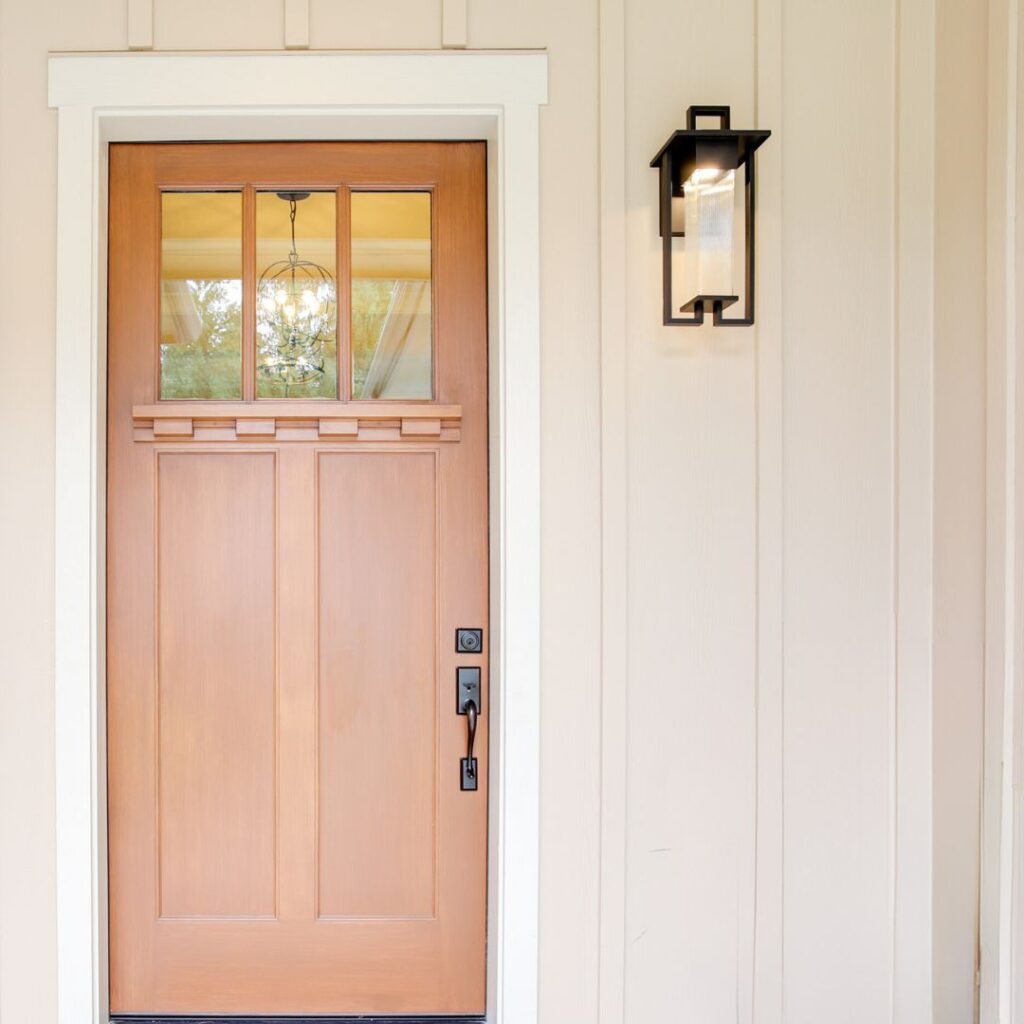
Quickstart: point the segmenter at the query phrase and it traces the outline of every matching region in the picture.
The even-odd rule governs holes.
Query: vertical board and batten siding
[[[986,112],[987,154],[986,179],[985,300],[986,354],[986,580],[984,750],[982,819],[983,823],[979,955],[986,968],[980,972],[978,997],[980,1021],[996,1021],[1002,997],[1000,974],[1013,953],[1012,944],[1006,945],[1000,908],[1004,895],[1000,867],[1003,839],[1009,832],[992,824],[1001,822],[1005,794],[1003,786],[1004,734],[1004,687],[1007,646],[1009,575],[1006,569],[1014,548],[1006,544],[1005,525],[1012,520],[1008,503],[1007,456],[1008,397],[1016,392],[1008,379],[1008,369],[1013,363],[1007,342],[1007,328],[1012,307],[1012,289],[1007,288],[1007,260],[1012,250],[1008,242],[1013,228],[1008,203],[1015,190],[1009,126],[1017,120],[1006,115],[1017,104],[1015,75],[1009,75],[1011,53],[1016,54],[1018,41],[1011,27],[1011,9],[1017,6],[1016,0],[991,4],[986,26],[988,49]]]
[[[847,7],[791,0],[784,4],[782,172],[784,296],[783,300],[784,686],[784,996],[787,1020],[801,1024],[825,1018],[841,1024],[888,1019],[892,970],[891,873],[893,807],[894,513],[894,359],[894,216],[895,158],[894,3],[875,0]]]
[[[664,1019],[707,1024],[908,1024],[969,1021],[978,848],[969,822],[979,814],[981,578],[984,440],[984,111],[987,9],[982,0],[723,0],[468,1],[469,48],[548,48],[551,102],[541,111],[543,579],[540,1021],[618,1024]],[[55,1021],[53,710],[53,357],[55,124],[44,95],[46,51],[126,49],[126,0],[0,0],[0,128],[0,196],[3,235],[18,241],[0,249],[0,349],[20,358],[31,346],[31,371],[0,374],[1,451],[4,578],[19,582],[0,591],[0,813],[19,827],[0,830],[0,1019]],[[693,103],[731,103],[734,124],[775,130],[759,156],[759,324],[751,330],[661,328],[653,153]],[[283,0],[154,0],[153,41],[157,50],[282,49]],[[311,48],[439,48],[441,2],[310,0]]]
[[[755,690],[756,474],[755,331],[740,329],[668,329],[661,326],[661,257],[656,200],[657,174],[647,164],[670,132],[682,124],[688,103],[730,103],[735,126],[752,124],[755,68],[752,0],[730,0],[712,5],[626,3],[625,107],[627,308],[628,508],[628,676],[626,821],[625,1020],[748,1021],[752,996],[756,755]],[[686,47],[687,60],[664,41],[700,35],[702,45]],[[712,43],[729,39],[727,50]]]
[[[543,1020],[595,1021],[597,1010],[599,900],[601,624],[600,406],[597,175],[597,4],[591,0],[516,0],[468,0],[469,48],[548,48],[549,102],[540,112],[541,187],[541,542],[542,546],[541,729],[541,859],[540,1000]],[[561,907],[551,915],[543,907]]]
[[[936,1024],[950,1024],[973,1019],[977,997],[966,968],[980,956],[981,845],[977,838],[982,812],[985,701],[982,692],[985,677],[986,569],[986,276],[977,269],[986,266],[986,116],[988,25],[987,13],[959,0],[936,0],[936,109],[943,113],[935,122],[935,434],[933,764],[934,817],[933,914],[934,937],[933,980]]]
[[[1005,614],[993,633],[998,643],[994,688],[1002,699],[999,711],[989,722],[1001,728],[1001,743],[993,743],[1001,755],[998,770],[989,777],[998,789],[1003,830],[999,838],[999,895],[989,903],[991,928],[986,934],[988,956],[998,959],[997,979],[989,1019],[1018,1023],[1024,1010],[1024,745],[1024,657],[1022,604],[1024,524],[1024,293],[1024,109],[1020,91],[1024,66],[1024,21],[1018,0],[1005,0],[990,38],[993,64],[990,97],[992,112],[990,145],[1004,157],[990,181],[993,200],[989,230],[995,245],[989,248],[994,328],[991,338],[997,368],[1005,370],[997,406],[1001,421],[993,433],[1004,442],[996,451],[1003,459],[1002,471],[992,474],[1005,489],[989,497],[1003,498],[1004,529],[995,535],[1004,541],[1004,549],[993,552],[1001,568],[1002,602],[995,603]]]

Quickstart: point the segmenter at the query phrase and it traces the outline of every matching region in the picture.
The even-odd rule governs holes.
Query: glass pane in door
[[[354,192],[351,197],[352,274],[351,296],[352,364],[352,396],[356,399],[429,399],[433,397],[431,197],[429,192],[394,192]]]
[[[256,204],[256,286],[257,398],[337,398],[336,198],[334,192],[258,192]]]
[[[241,399],[242,205],[240,192],[164,192],[161,199],[160,364],[160,399]]]

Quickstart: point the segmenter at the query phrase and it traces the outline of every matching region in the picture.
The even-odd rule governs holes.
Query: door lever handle
[[[465,707],[465,713],[467,720],[467,753],[461,764],[462,790],[477,790],[477,760],[473,754],[478,718],[478,712],[475,702],[469,700]]]

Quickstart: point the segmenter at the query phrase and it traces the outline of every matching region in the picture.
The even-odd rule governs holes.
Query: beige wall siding
[[[842,1024],[886,1019],[890,996],[891,940],[889,875],[892,765],[891,730],[894,585],[894,249],[894,6],[887,0],[871,0],[851,7],[785,0],[783,55],[784,358],[785,632],[785,997],[788,1019],[808,1023],[826,1016]]]
[[[976,268],[985,267],[986,162],[964,157],[986,152],[986,79],[978,74],[960,75],[960,68],[984,68],[987,50],[988,12],[955,0],[937,0],[936,102],[943,115],[936,123],[936,244],[935,621],[934,748],[935,798],[934,941],[935,1019],[938,1024],[951,1024],[970,1019],[974,1011],[981,869],[975,823],[981,816],[984,705],[977,682],[984,677],[986,428],[985,411],[986,281]]]
[[[35,366],[31,371],[0,375],[0,428],[7,440],[0,448],[0,696],[0,896],[0,1021],[35,1018],[52,1023],[56,1014],[53,720],[53,413],[55,170],[54,154],[55,120],[46,109],[45,53],[52,35],[49,20],[42,8],[3,3],[0,12],[0,181],[18,186],[0,189],[0,297],[5,310],[0,326],[3,362],[18,350]]]
[[[749,0],[729,0],[713,4],[626,4],[627,303],[629,528],[629,637],[626,920],[626,1011],[628,1020],[730,1021],[750,1011],[754,872],[756,483],[755,330],[665,329],[661,324],[661,259],[657,206],[657,173],[647,165],[672,129],[681,126],[689,103],[729,103],[737,126],[752,124],[754,93],[754,4]]]
[[[623,15],[614,0],[468,0],[470,48],[548,48],[551,102],[542,112],[542,553],[541,1018],[544,1024],[598,1024],[618,1024],[654,1021],[883,1024],[905,991],[933,997],[942,1021],[968,1021],[973,997],[983,672],[985,163],[986,5],[980,0],[626,0]],[[0,1020],[55,1024],[53,704],[53,368],[55,115],[45,107],[46,51],[125,49],[126,0],[0,0],[0,591]],[[731,103],[736,126],[762,121],[776,133],[761,152],[762,316],[755,330],[662,328],[655,174],[646,163],[692,103]],[[157,49],[281,49],[282,0],[154,0],[154,36]],[[439,0],[310,0],[312,48],[437,48],[442,38]],[[602,491],[628,483],[624,570],[602,572]],[[624,242],[624,282],[626,329],[619,338],[600,287],[601,229]],[[625,428],[602,439],[602,345],[624,347]],[[628,644],[627,714],[601,721],[617,676],[602,677],[602,645]],[[912,915],[904,932],[895,895],[924,877],[928,915]],[[611,942],[618,863],[599,852],[624,848],[624,932]],[[629,615],[602,625],[602,587],[625,588]],[[602,447],[624,442],[626,480],[602,474]],[[623,786],[601,784],[618,751],[625,750]],[[601,118],[600,95],[622,102],[623,119]],[[927,572],[905,555],[919,539]],[[600,191],[623,172],[624,194]],[[905,953],[924,935],[923,960]],[[927,312],[904,325],[901,309]]]
[[[564,0],[555,6],[542,0],[472,0],[469,6],[469,45],[476,48],[549,47],[549,104],[541,114],[541,295],[542,547],[541,906],[562,909],[554,913],[542,910],[540,945],[541,966],[540,999],[548,1021],[596,1020],[600,763],[600,439],[598,315],[597,9],[592,0]]]

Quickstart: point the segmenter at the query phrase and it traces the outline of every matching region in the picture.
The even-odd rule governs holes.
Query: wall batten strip
[[[626,250],[625,211],[626,207],[625,18],[624,0],[601,0],[599,7],[599,147],[601,399],[601,592],[601,768],[598,1011],[600,1024],[622,1024],[625,1018],[626,843],[628,690],[628,449]]]
[[[284,0],[284,45],[286,49],[308,49],[310,45],[310,19],[309,0]]]
[[[148,50],[154,47],[154,14],[153,7],[155,0],[127,0],[127,45],[130,50]]]
[[[1007,77],[1009,52],[1007,23],[1012,0],[994,0],[989,6],[988,36],[987,245],[987,404],[986,497],[987,501],[985,715],[980,924],[979,933],[979,1020],[984,1024],[997,1024],[1000,1011],[1000,988],[1001,894],[1000,889],[1004,678],[1006,636],[1003,606],[1006,595],[1007,507],[1006,405],[1010,389],[1007,373],[1006,284],[1007,232],[1005,214],[1007,198],[1007,118],[1011,100]]]
[[[442,0],[441,13],[442,24],[441,29],[441,44],[443,48],[450,49],[465,48],[468,44],[468,0]]]
[[[1022,969],[1015,954],[1024,926],[1020,905],[1020,888],[1021,823],[1016,804],[1020,756],[1020,714],[1017,677],[1020,670],[1020,557],[1018,538],[1023,516],[1019,496],[1022,465],[1020,397],[1022,366],[1017,318],[1018,273],[1017,262],[1017,195],[1020,188],[1019,117],[1021,23],[1018,0],[1009,0],[1006,23],[1006,91],[1005,144],[1006,162],[1004,236],[1005,381],[1005,545],[1003,611],[1002,802],[1000,835],[999,964],[999,1021],[1003,1024],[1016,1024]]]
[[[757,74],[755,81],[755,125],[773,130],[772,144],[759,150],[757,169],[760,194],[757,265],[759,269],[756,354],[756,632],[755,692],[756,708],[756,754],[754,938],[751,1020],[761,1024],[782,1024],[784,1017],[784,759],[784,686],[785,674],[783,615],[784,573],[784,482],[783,359],[784,314],[782,165],[785,148],[782,46],[783,0],[756,0],[755,43]]]

